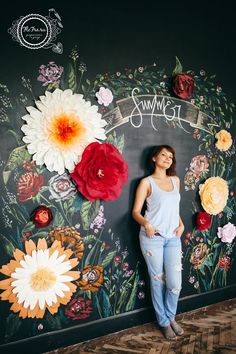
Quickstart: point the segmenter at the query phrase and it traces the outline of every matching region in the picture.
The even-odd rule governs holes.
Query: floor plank
[[[207,353],[212,354],[229,354],[236,353],[236,298],[176,316],[178,321],[184,329],[185,332],[183,336],[179,337],[174,341],[169,341],[165,339],[155,322],[135,327],[89,341],[64,348],[60,348],[44,354],[65,354],[70,353],[77,354],[131,354],[135,353],[156,354],[203,354]]]

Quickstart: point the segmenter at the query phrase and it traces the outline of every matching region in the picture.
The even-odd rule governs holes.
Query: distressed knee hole
[[[182,269],[182,264],[177,264],[174,266],[174,270],[178,272],[180,272]]]
[[[146,256],[153,256],[153,252],[149,250],[145,250],[147,251],[145,252]]]
[[[178,295],[179,294],[181,289],[177,288],[173,288],[172,290],[171,288],[171,291],[173,294]]]
[[[164,273],[160,273],[154,276],[155,281],[156,280],[162,283],[165,283],[165,274]]]

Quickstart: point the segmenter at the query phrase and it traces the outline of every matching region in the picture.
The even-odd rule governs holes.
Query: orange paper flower
[[[78,279],[80,275],[80,271],[71,271],[78,263],[77,258],[69,259],[72,254],[71,250],[64,250],[59,241],[55,241],[49,249],[45,239],[39,239],[37,245],[31,240],[25,242],[25,247],[26,253],[16,249],[14,253],[14,259],[7,264],[2,266],[0,272],[7,276],[7,279],[0,281],[0,289],[5,290],[0,294],[1,300],[9,301],[12,305],[10,309],[15,313],[19,312],[19,316],[23,318],[43,318],[47,308],[52,315],[57,312],[61,304],[66,305],[70,300],[77,287],[71,281]]]

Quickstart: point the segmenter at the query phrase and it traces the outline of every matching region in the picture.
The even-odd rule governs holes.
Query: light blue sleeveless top
[[[144,216],[154,227],[160,231],[160,235],[166,238],[176,237],[174,231],[179,225],[179,214],[180,194],[177,187],[175,178],[172,176],[170,176],[173,186],[173,190],[169,192],[162,190],[157,184],[151,176],[147,177],[151,187],[151,192],[150,196],[146,200],[147,204],[147,208]],[[141,231],[145,231],[144,227],[141,225]]]

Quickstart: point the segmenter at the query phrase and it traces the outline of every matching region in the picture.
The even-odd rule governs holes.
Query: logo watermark
[[[63,52],[63,46],[61,42],[53,43],[56,39],[58,34],[60,34],[63,27],[60,16],[55,9],[49,9],[49,13],[48,16],[43,16],[39,14],[31,14],[24,16],[20,17],[18,20],[14,21],[8,31],[12,36],[13,40],[17,41],[20,45],[33,50],[42,48],[47,49],[51,48],[55,53],[62,54]]]

